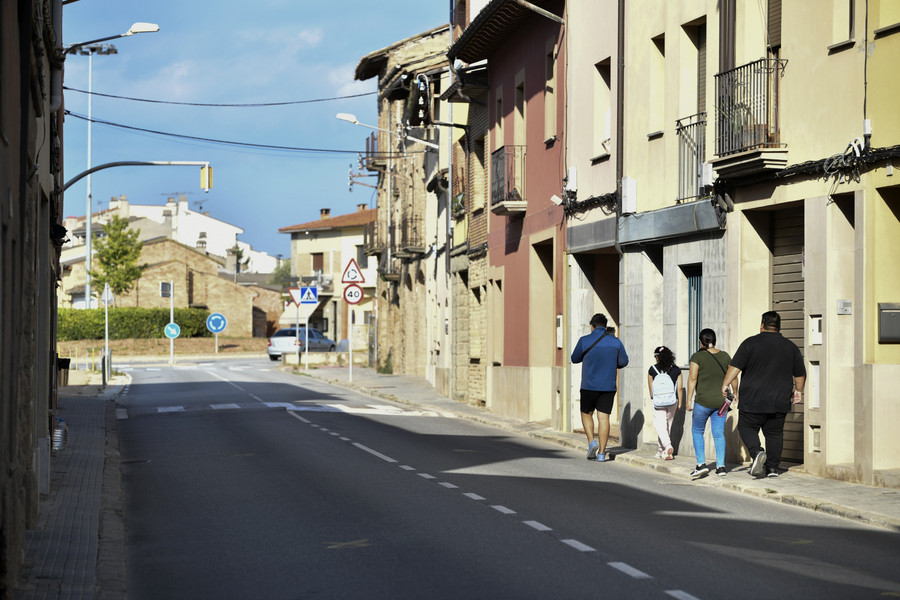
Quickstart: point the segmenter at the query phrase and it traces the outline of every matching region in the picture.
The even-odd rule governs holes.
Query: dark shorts
[[[607,414],[611,413],[616,393],[615,391],[597,391],[581,389],[580,392],[581,396],[580,405],[582,413],[588,414],[592,414],[594,410]]]

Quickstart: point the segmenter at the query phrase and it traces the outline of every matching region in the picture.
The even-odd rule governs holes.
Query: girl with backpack
[[[664,346],[659,346],[654,351],[655,365],[650,368],[648,374],[648,384],[653,406],[653,421],[658,437],[658,457],[667,460],[674,460],[674,451],[670,437],[671,429],[675,414],[682,404],[682,379],[681,368],[675,365],[675,357],[671,350]]]

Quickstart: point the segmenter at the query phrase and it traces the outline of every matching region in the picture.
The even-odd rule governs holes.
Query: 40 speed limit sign
[[[350,304],[357,304],[363,299],[364,295],[363,289],[359,285],[351,284],[344,287],[343,297],[346,302]]]

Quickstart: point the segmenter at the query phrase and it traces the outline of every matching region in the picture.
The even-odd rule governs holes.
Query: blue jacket
[[[589,334],[580,338],[570,358],[573,363],[583,363],[581,389],[596,391],[616,391],[617,369],[622,368],[628,365],[629,359],[622,342],[616,337],[608,334],[586,353],[587,349],[604,333],[604,328],[597,328]]]

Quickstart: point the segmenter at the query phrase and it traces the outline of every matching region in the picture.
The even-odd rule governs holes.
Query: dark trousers
[[[739,410],[738,431],[742,440],[752,457],[756,457],[759,452],[763,450],[759,440],[759,432],[761,428],[765,439],[766,460],[765,467],[775,469],[779,465],[783,447],[783,432],[786,413],[752,413]]]

